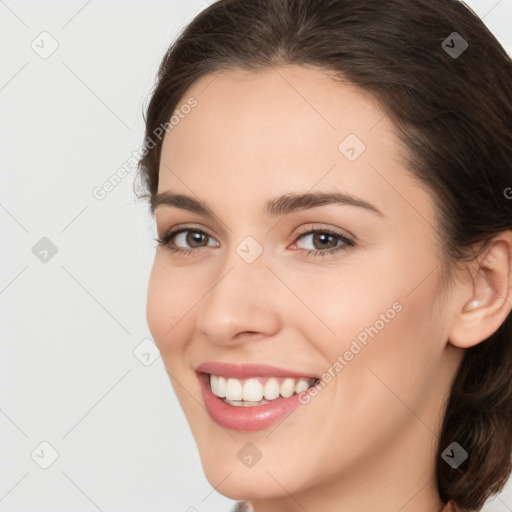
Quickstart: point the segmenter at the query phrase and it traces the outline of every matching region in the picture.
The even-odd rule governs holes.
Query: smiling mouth
[[[319,383],[319,379],[315,378],[267,377],[256,377],[245,379],[230,378],[212,374],[207,375],[210,388],[213,394],[229,405],[241,407],[250,407],[264,405],[277,400],[290,397],[296,394],[306,391],[311,387]]]

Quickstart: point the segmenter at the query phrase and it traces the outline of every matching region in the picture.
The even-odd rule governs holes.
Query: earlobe
[[[484,253],[471,264],[471,270],[462,286],[468,291],[460,294],[463,300],[455,317],[448,338],[451,344],[460,348],[469,348],[489,338],[500,326],[506,319],[512,309],[512,232],[508,231],[494,238],[489,244]]]

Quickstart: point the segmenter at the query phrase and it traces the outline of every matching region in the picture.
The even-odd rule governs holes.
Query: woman
[[[195,439],[207,479],[221,494],[238,501],[235,509],[259,512],[334,511],[426,512],[479,510],[488,498],[502,489],[511,471],[512,413],[512,131],[512,67],[510,58],[476,15],[457,0],[222,0],[209,6],[192,21],[165,55],[147,111],[145,149],[139,165],[157,227],[159,241],[148,289],[147,320]]]

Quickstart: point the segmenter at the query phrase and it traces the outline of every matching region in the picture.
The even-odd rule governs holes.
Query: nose
[[[197,328],[202,335],[207,337],[209,341],[219,345],[231,346],[275,335],[281,327],[281,322],[279,300],[284,291],[279,292],[279,281],[266,265],[265,253],[261,254],[253,263],[247,263],[233,249],[216,271],[211,276],[211,285],[207,294],[198,305],[197,317]]]

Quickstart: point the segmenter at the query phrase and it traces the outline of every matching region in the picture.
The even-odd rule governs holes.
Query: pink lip
[[[195,368],[196,372],[205,373],[231,378],[244,379],[255,377],[280,377],[303,378],[320,378],[314,375],[296,372],[281,368],[266,365],[248,364],[236,365],[228,363],[212,362],[206,362]]]
[[[300,395],[293,395],[288,398],[281,397],[271,401],[267,404],[259,406],[249,407],[240,407],[229,405],[212,393],[209,382],[209,376],[206,372],[198,374],[205,406],[211,418],[218,424],[224,428],[240,431],[256,431],[265,429],[280,421],[301,405],[299,398]],[[244,377],[248,376],[248,370],[244,370]],[[256,376],[251,369],[250,371],[252,376]],[[223,372],[218,372],[224,375],[227,375]]]

